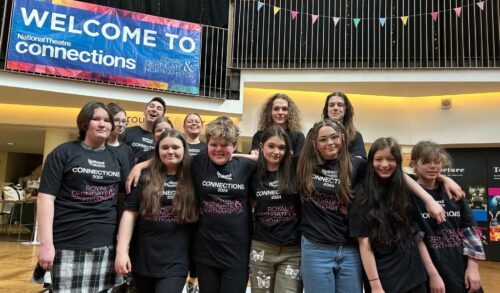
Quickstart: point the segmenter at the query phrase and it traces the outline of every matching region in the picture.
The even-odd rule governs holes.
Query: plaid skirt
[[[115,251],[114,245],[104,247],[89,249],[67,250],[56,250],[53,266],[51,270],[52,284],[53,292],[69,293],[74,292],[99,292],[110,289],[122,282],[121,277],[117,276],[114,269]]]

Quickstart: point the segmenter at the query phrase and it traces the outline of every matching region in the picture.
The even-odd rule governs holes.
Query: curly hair
[[[215,120],[207,124],[205,132],[206,141],[209,142],[211,138],[221,138],[233,144],[236,144],[240,131],[237,125],[235,125],[233,121],[229,118],[225,116],[220,116]]]
[[[267,99],[267,100],[262,107],[259,114],[258,130],[263,131],[273,125],[272,114],[271,116],[273,104],[276,99],[281,99],[285,100],[288,104],[288,112],[287,127],[289,131],[294,132],[300,132],[302,128],[301,125],[301,119],[300,112],[297,106],[293,100],[287,95],[282,93],[276,93]]]

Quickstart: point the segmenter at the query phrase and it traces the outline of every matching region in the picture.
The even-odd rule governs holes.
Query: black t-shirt
[[[326,161],[323,165],[317,165],[312,175],[315,192],[312,194],[304,196],[304,201],[302,207],[302,218],[300,227],[303,234],[307,239],[321,243],[330,244],[344,244],[353,245],[353,240],[349,235],[348,211],[349,207],[341,203],[339,196],[341,182],[339,176],[337,160]],[[366,163],[364,159],[350,155],[352,167],[351,185],[354,185],[358,180],[364,176]]]
[[[379,249],[373,249],[378,274],[384,291],[390,293],[406,292],[426,281],[427,277],[425,268],[418,249],[418,244],[421,240],[420,230],[417,224],[413,221],[415,209],[411,208],[410,217],[412,218],[411,222],[414,228],[414,234],[400,246],[395,244]],[[357,189],[357,194],[354,200],[349,213],[350,229],[350,235],[353,237],[369,237],[370,225],[365,215],[361,215],[360,202],[362,189]]]
[[[256,201],[254,209],[254,230],[252,238],[256,240],[271,243],[277,245],[299,245],[301,236],[299,228],[300,220],[300,199],[298,194],[284,195],[280,194],[278,187],[278,179],[277,172],[266,171],[264,182],[260,182],[256,173],[254,174],[252,182],[252,190],[251,195]]]
[[[157,215],[152,219],[146,219],[139,214],[139,216],[135,225],[133,240],[131,244],[130,253],[133,271],[138,274],[149,277],[168,277],[177,276],[186,277],[189,263],[189,245],[192,225],[186,224],[181,225],[177,223],[178,217],[172,213],[172,201],[175,196],[177,183],[177,176],[167,176],[164,186],[163,194],[160,200],[161,207]],[[140,203],[144,186],[141,183],[126,199],[124,205],[124,209],[139,212],[140,208]]]
[[[60,145],[49,154],[44,165],[39,191],[56,197],[54,204],[53,237],[55,249],[85,249],[114,245],[117,225],[117,201],[116,197],[123,174],[118,156],[108,148],[99,151],[85,149],[80,142],[73,141]]]
[[[125,131],[122,136],[122,141],[126,144],[133,150],[136,161],[141,155],[141,153],[144,153],[154,149],[154,133],[145,130],[139,126],[134,126],[132,127],[128,127]]]
[[[197,263],[225,269],[229,268],[239,270],[246,270],[248,266],[250,243],[250,218],[249,195],[252,176],[257,166],[253,161],[243,158],[234,157],[223,166],[215,165],[204,151],[193,158],[191,169],[193,180],[201,211],[195,239],[193,261]]]
[[[187,143],[189,153],[191,156],[195,156],[199,154],[202,150],[206,149],[207,145],[207,144],[203,142],[198,142],[200,143],[192,144]]]
[[[446,221],[440,224],[430,217],[423,202],[415,196],[413,199],[418,212],[417,221],[421,228],[425,233],[424,240],[432,260],[444,282],[445,286],[447,292],[467,292],[464,283],[464,276],[468,261],[468,257],[463,254],[463,237],[460,230],[464,228],[475,226],[475,222],[469,209],[465,197],[457,202],[449,199],[444,188],[440,185],[437,189],[425,189],[435,200],[443,206],[446,214]]]
[[[304,144],[305,138],[302,132],[291,132],[287,131],[288,134],[290,138],[292,147],[292,155],[295,156],[299,156],[302,148]],[[263,133],[263,131],[259,131],[254,134],[254,135],[252,139],[252,150],[258,150],[260,147],[261,140]]]
[[[154,149],[152,149],[146,152],[140,152],[136,160],[137,164],[141,163],[148,160],[152,159],[154,155]]]
[[[350,154],[355,156],[359,156],[364,158],[368,157],[366,155],[366,151],[362,135],[357,130],[356,133],[354,140],[348,145],[348,149]]]
[[[118,146],[105,145],[108,148],[112,151],[116,152],[116,153],[120,160],[123,164],[122,168],[125,172],[124,175],[127,176],[130,171],[135,164],[135,160],[133,150],[127,145],[123,143],[122,143]]]

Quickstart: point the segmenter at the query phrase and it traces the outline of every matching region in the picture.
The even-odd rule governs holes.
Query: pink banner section
[[[500,188],[496,187],[498,188],[488,188],[488,194],[489,196],[493,196],[500,195]]]
[[[111,83],[115,83],[150,88],[154,88],[168,90],[168,83],[121,76],[101,74],[91,72],[57,67],[37,64],[26,63],[24,62],[8,61],[7,65],[9,69],[33,72],[56,75],[93,80],[99,77],[99,80],[105,80]]]

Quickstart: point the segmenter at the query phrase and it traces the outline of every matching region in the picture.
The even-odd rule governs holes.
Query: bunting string
[[[378,21],[380,26],[383,28],[388,20],[398,19],[406,26],[410,18],[429,15],[431,16],[433,21],[437,21],[440,13],[444,13],[454,11],[456,16],[460,18],[463,8],[470,8],[476,6],[482,11],[484,11],[484,4],[489,0],[483,0],[470,4],[443,10],[433,11],[426,13],[414,14],[410,15],[392,16],[380,17],[376,18],[372,17],[350,17],[328,16],[292,10],[269,4],[259,0],[254,0],[257,4],[256,8],[259,12],[264,6],[272,8],[275,16],[276,15],[281,12],[289,12],[293,21],[300,15],[310,16],[313,25],[316,23],[318,19],[322,18],[327,19],[332,19],[336,27],[340,20],[345,20],[352,21],[357,29],[360,22],[365,20]]]

